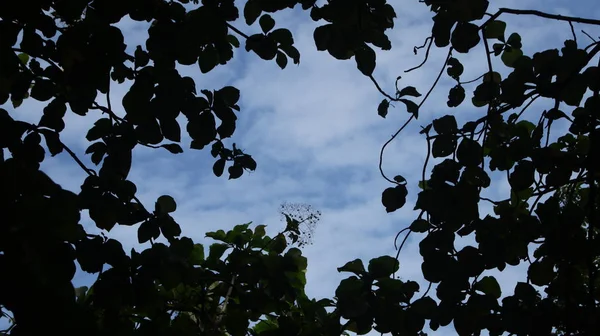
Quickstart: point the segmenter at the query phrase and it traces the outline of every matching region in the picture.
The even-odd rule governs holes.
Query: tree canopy
[[[430,48],[444,48],[448,52],[437,78],[424,96],[412,85],[400,87],[400,77],[391,95],[375,78],[376,50],[390,50],[396,10],[385,0],[331,0],[319,5],[316,0],[249,0],[240,6],[232,0],[175,1],[155,0],[37,0],[0,3],[0,199],[0,270],[0,310],[13,322],[5,334],[28,335],[47,333],[102,335],[341,335],[348,332],[422,336],[426,324],[432,331],[452,323],[458,335],[478,335],[485,330],[491,335],[600,334],[598,257],[598,183],[600,168],[592,153],[598,152],[600,96],[599,42],[584,31],[587,40],[579,39],[573,25],[600,25],[600,20],[509,8],[489,13],[489,0],[419,1],[433,13],[430,37],[414,51],[425,51],[424,62],[410,72],[427,66]],[[214,175],[237,179],[259,167],[253,157],[234,144],[229,148],[223,141],[234,136],[241,92],[236,87],[198,88],[195,80],[178,72],[178,65],[196,65],[202,75],[231,61],[234,48],[242,48],[283,68],[301,61],[290,30],[279,26],[271,14],[300,7],[318,25],[313,35],[316,48],[340,60],[354,59],[358,70],[381,92],[383,99],[372,111],[384,119],[395,103],[407,112],[407,121],[381,149],[379,169],[391,186],[381,193],[382,210],[391,213],[407,205],[408,183],[420,185],[414,208],[421,213],[395,237],[403,239],[397,254],[411,234],[420,234],[421,269],[429,288],[393,276],[401,267],[398,255],[350,261],[337,269],[348,274],[329,299],[313,300],[305,294],[307,261],[300,249],[303,230],[311,230],[320,213],[297,216],[285,211],[286,229],[270,238],[262,225],[245,224],[205,234],[216,242],[206,247],[187,238],[171,214],[177,211],[177,201],[169,195],[160,196],[153,206],[139,202],[135,181],[128,180],[134,150],[141,145],[178,154],[185,148],[211,151]],[[414,120],[443,75],[457,82],[448,93],[448,114],[428,122],[419,133],[427,139],[427,156],[420,181],[408,181],[398,172],[389,178],[381,168],[385,148]],[[558,49],[539,50],[527,56],[522,38],[501,20],[507,15],[532,16],[569,23],[573,35]],[[64,189],[39,168],[41,163],[64,151],[87,175],[78,194]],[[99,116],[84,136],[90,144],[86,151],[96,168],[87,166],[61,139],[66,114]],[[87,232],[81,220],[84,210],[99,229],[109,231],[117,225],[137,227],[138,242],[148,243],[143,251],[125,251],[120,241]],[[523,263],[529,267],[525,278],[509,296],[486,271]],[[146,42],[128,54],[123,33],[116,24],[124,18],[151,23]],[[462,57],[482,45],[487,69],[474,80],[464,79]],[[487,200],[481,192],[498,184],[489,177],[492,171],[504,172],[511,190],[504,200]],[[18,109],[26,98],[45,103],[36,124],[21,120]],[[451,110],[468,104],[481,112],[460,126]],[[121,102],[124,113],[117,113],[110,96],[111,86],[131,85]],[[90,288],[73,286],[76,266],[98,278]],[[241,16],[248,27],[257,23],[261,31],[250,35],[232,24]],[[546,99],[553,107],[524,114],[534,101]],[[456,250],[455,237],[474,237],[475,243]],[[492,214],[481,214],[482,201],[493,204]],[[182,147],[182,129],[192,140]]]

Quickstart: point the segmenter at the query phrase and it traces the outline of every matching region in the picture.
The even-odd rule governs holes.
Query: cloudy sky
[[[284,201],[308,203],[323,213],[311,245],[303,249],[309,260],[307,293],[315,297],[332,297],[337,284],[345,275],[337,273],[336,268],[357,257],[365,260],[385,254],[395,254],[393,239],[397,232],[411,223],[417,214],[413,211],[426,145],[418,130],[435,118],[451,112],[460,122],[483,112],[464,106],[451,110],[446,107],[447,93],[452,82],[446,75],[420,112],[420,118],[409,127],[389,146],[384,159],[384,170],[388,176],[402,175],[408,180],[409,194],[407,206],[389,215],[380,203],[381,193],[388,185],[378,173],[379,148],[409,116],[401,105],[391,110],[386,120],[377,115],[377,106],[382,98],[371,82],[356,69],[354,60],[338,61],[325,52],[317,52],[311,35],[316,25],[304,11],[289,11],[274,16],[278,26],[292,30],[302,62],[282,70],[273,62],[266,62],[240,48],[229,65],[219,67],[207,75],[202,75],[197,67],[181,67],[180,71],[196,80],[199,88],[217,89],[231,84],[241,90],[239,122],[233,141],[255,158],[259,169],[235,181],[212,175],[213,159],[207,151],[186,150],[189,145],[188,139],[183,140],[184,154],[173,155],[164,150],[137,149],[130,178],[138,187],[138,197],[146,204],[151,204],[162,194],[172,195],[179,205],[174,217],[181,224],[184,234],[202,243],[206,231],[231,228],[241,223],[267,224],[271,235],[283,227],[277,207]],[[391,0],[398,15],[395,29],[389,33],[393,46],[391,51],[379,52],[375,76],[385,90],[392,93],[395,77],[402,75],[401,86],[412,85],[425,94],[437,74],[447,51],[433,49],[426,67],[407,74],[403,71],[421,62],[424,53],[414,56],[413,47],[421,44],[431,31],[431,14],[426,6],[416,0]],[[507,34],[517,31],[521,34],[526,55],[545,47],[562,47],[562,41],[570,35],[568,24],[547,22],[533,17],[502,16],[508,24]],[[556,0],[505,0],[494,2],[493,6],[535,9],[568,15],[600,17],[600,4],[593,0],[578,1]],[[65,188],[78,192],[85,173],[64,153],[45,162],[43,168]],[[88,144],[84,133],[100,115],[91,111],[85,118],[70,114],[62,137],[69,146],[82,156]],[[409,240],[400,257],[400,277],[419,281],[424,291],[426,284],[421,277],[418,243],[423,237],[415,234]],[[482,49],[475,49],[468,55],[455,54],[466,66],[465,79],[476,78],[485,68]],[[145,41],[147,25],[124,20],[120,23],[130,50]],[[515,282],[524,278],[523,268],[517,267],[496,272],[506,294],[512,294]],[[135,228],[116,228],[108,235],[119,239],[127,249],[138,246]],[[27,120],[38,121],[42,104],[27,102],[13,114]],[[488,194],[493,199],[506,198],[508,187],[506,182],[499,180]],[[128,87],[114,84],[112,88],[113,106],[117,105]],[[258,24],[248,27],[241,21],[234,25],[249,34],[260,31]],[[74,280],[78,284],[87,284],[95,277],[79,272]],[[600,36],[599,30],[576,25],[576,32],[585,29],[594,36]],[[439,329],[434,335],[455,335],[452,328]],[[490,207],[482,204],[481,212],[490,212]],[[580,42],[587,38],[579,33]]]

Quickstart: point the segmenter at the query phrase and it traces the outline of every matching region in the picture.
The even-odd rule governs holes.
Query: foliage
[[[433,330],[452,323],[459,335],[478,334],[486,328],[490,334],[545,335],[560,327],[568,334],[598,335],[597,237],[598,209],[595,205],[599,168],[592,155],[598,144],[599,67],[591,63],[600,50],[598,41],[584,47],[575,35],[561,47],[525,55],[521,35],[508,31],[501,15],[533,15],[572,23],[600,24],[598,20],[561,16],[527,10],[504,9],[488,14],[488,0],[422,1],[434,14],[431,35],[421,48],[447,48],[449,52],[438,78],[418,104],[413,99],[422,96],[414,86],[397,87],[394,96],[387,94],[372,76],[377,63],[374,47],[387,51],[392,46],[385,32],[394,26],[395,10],[384,0],[331,0],[320,6],[313,0],[249,0],[239,9],[232,0],[174,1],[157,0],[87,1],[42,0],[31,2],[0,2],[0,137],[1,212],[0,237],[0,309],[14,320],[9,335],[33,335],[47,332],[96,335],[339,335],[348,331],[364,334],[372,330],[395,335],[422,335],[426,321]],[[376,111],[385,118],[392,102],[400,102],[411,116],[383,149],[414,119],[444,72],[457,83],[448,93],[448,108],[464,106],[468,84],[477,83],[470,103],[485,110],[482,117],[459,126],[454,115],[442,116],[423,128],[428,154],[415,207],[422,214],[401,233],[425,233],[420,245],[424,278],[436,285],[437,301],[426,292],[417,296],[419,284],[391,276],[401,267],[396,257],[383,256],[368,261],[352,260],[337,270],[353,274],[341,282],[332,300],[310,300],[304,292],[307,262],[299,249],[287,245],[299,235],[299,219],[287,216],[287,230],[270,238],[262,226],[238,225],[231,230],[206,233],[217,242],[206,248],[185,237],[171,214],[177,210],[176,200],[164,194],[150,211],[136,198],[136,185],[128,179],[134,149],[139,145],[181,154],[182,130],[179,120],[184,120],[191,150],[211,149],[214,175],[236,179],[258,167],[253,158],[234,144],[228,149],[223,140],[234,136],[241,92],[232,86],[198,90],[195,80],[179,73],[176,65],[197,65],[202,74],[229,63],[243,38],[245,50],[285,68],[290,60],[297,65],[301,59],[290,30],[279,28],[272,14],[298,5],[321,25],[314,30],[315,47],[339,60],[354,59],[358,70],[372,81],[384,96]],[[77,194],[63,189],[39,168],[49,152],[51,157],[65,151],[88,175]],[[61,139],[66,114],[100,116],[85,137],[91,143],[86,152],[99,169],[89,169]],[[146,250],[125,252],[120,241],[86,233],[80,219],[85,210],[98,228],[109,232],[116,225],[137,226],[139,243],[151,243]],[[481,190],[492,187],[489,170],[505,172],[512,190],[505,200],[492,201],[495,213],[480,217]],[[503,294],[497,280],[484,271],[529,262],[527,281],[518,283],[512,295]],[[129,53],[117,24],[123,17],[151,23],[145,45]],[[398,175],[392,179],[381,173],[393,185],[382,193],[382,203],[389,213],[406,205],[409,181]],[[461,56],[483,45],[488,69],[475,81],[464,81]],[[18,109],[26,98],[45,103],[37,125],[19,120]],[[131,86],[122,101],[124,116],[115,112],[110,97],[111,86],[126,83]],[[72,280],[77,265],[84,271],[99,276],[91,288],[73,288]],[[531,121],[523,119],[523,113],[535,100],[545,98],[554,104]],[[581,198],[561,206],[556,190],[578,184]],[[242,11],[245,23],[259,33],[248,35],[232,25]],[[474,237],[476,244],[455,250],[455,236]],[[550,126],[568,122],[569,130],[551,138]],[[429,156],[441,160],[425,178]],[[494,69],[500,61],[510,71],[506,77]],[[527,248],[537,246],[532,259]],[[168,244],[155,242],[161,236]]]

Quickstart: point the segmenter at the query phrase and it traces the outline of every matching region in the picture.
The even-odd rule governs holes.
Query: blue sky
[[[284,201],[308,203],[323,213],[311,245],[303,249],[309,260],[307,291],[313,297],[331,297],[338,283],[345,275],[337,273],[336,268],[355,258],[369,259],[385,254],[395,254],[393,239],[396,232],[410,224],[417,214],[412,211],[427,145],[417,131],[433,119],[446,114],[454,114],[460,122],[483,112],[464,106],[450,110],[446,106],[446,96],[452,82],[446,75],[420,112],[420,118],[389,146],[384,159],[384,169],[387,175],[402,175],[408,180],[409,194],[407,205],[400,210],[388,215],[380,202],[381,193],[388,185],[378,173],[378,158],[380,147],[408,117],[402,106],[392,109],[385,120],[377,116],[377,105],[382,98],[370,81],[357,70],[354,61],[337,61],[325,52],[316,51],[311,33],[316,26],[304,11],[289,11],[274,16],[278,27],[286,27],[293,32],[301,57],[300,66],[291,64],[283,71],[273,62],[266,62],[240,48],[231,62],[203,76],[197,67],[181,67],[181,73],[193,77],[199,88],[216,89],[232,84],[241,90],[239,124],[232,140],[254,157],[258,164],[257,171],[232,181],[212,175],[213,160],[208,151],[189,150],[189,138],[182,139],[183,154],[173,155],[164,150],[136,149],[130,179],[138,185],[138,197],[146,204],[152,204],[159,195],[168,194],[176,198],[178,209],[174,216],[186,235],[202,243],[205,232],[221,228],[226,230],[241,223],[267,224],[272,235],[283,227],[277,208]],[[390,0],[398,15],[395,29],[389,33],[393,46],[391,51],[379,52],[375,76],[385,90],[392,92],[394,79],[402,74],[401,86],[412,85],[424,94],[437,74],[446,54],[446,50],[432,50],[427,66],[406,75],[403,71],[421,62],[423,54],[414,57],[413,46],[421,45],[430,32],[431,14],[426,6],[415,0]],[[571,34],[566,22],[554,23],[528,16],[506,16],[501,18],[508,23],[507,34],[517,30],[522,36],[526,55],[545,47],[562,47],[562,41]],[[593,0],[564,1],[504,0],[491,5],[600,18],[600,4]],[[78,192],[85,175],[64,152],[43,164],[43,169],[65,188]],[[88,145],[84,132],[101,116],[92,110],[85,118],[69,113],[62,139],[92,167],[89,157],[82,155]],[[400,256],[401,278],[417,280],[426,288],[426,284],[421,277],[418,243],[423,236],[414,234]],[[482,49],[475,49],[468,55],[456,54],[466,67],[464,79],[476,78],[485,68]],[[123,31],[130,51],[145,40],[147,24],[124,21],[119,24]],[[506,294],[512,294],[515,282],[525,278],[523,267],[517,266],[496,274]],[[138,246],[136,228],[117,227],[107,235],[122,241],[126,250]],[[12,114],[27,120],[38,121],[43,104],[28,101]],[[509,189],[505,181],[497,180],[488,194],[493,199],[505,198]],[[121,113],[120,101],[128,86],[114,83],[111,92],[113,105]],[[239,21],[235,26],[248,34],[261,31],[257,24],[249,27]],[[96,277],[78,272],[74,281],[78,284],[87,284]],[[598,29],[576,25],[576,30],[585,29],[594,36],[600,36]],[[454,335],[453,329],[445,328],[432,335]],[[492,208],[482,203],[481,213],[489,212]],[[458,244],[474,244],[468,238]],[[585,36],[579,34],[580,41],[585,41]],[[534,104],[533,109],[545,108]]]

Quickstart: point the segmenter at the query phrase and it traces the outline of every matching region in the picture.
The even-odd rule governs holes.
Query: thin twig
[[[595,43],[597,43],[597,41],[589,34],[585,31],[583,30],[580,31],[584,34]]]
[[[232,25],[228,23],[226,23],[227,27],[229,28],[241,36],[247,39],[249,38],[249,36],[238,29]]]
[[[405,73],[408,73],[417,69],[421,67],[427,62],[429,55],[430,50],[433,43],[433,38],[434,37],[430,36],[425,41],[424,45],[419,47],[415,47],[415,53],[416,55],[416,50],[424,47],[427,42],[428,42],[426,51],[425,56],[422,62],[418,65],[407,70],[405,70]]]
[[[568,25],[569,24],[573,37],[573,39],[576,43],[577,42],[577,38],[574,28],[572,21],[568,21]]]
[[[383,164],[383,158],[384,152],[386,148],[404,129],[415,117],[415,114],[412,114],[410,118],[396,131],[389,140],[385,142],[380,151],[379,162],[379,169],[382,176],[385,179],[389,182],[396,184],[396,182],[388,178],[384,173],[382,168]],[[425,95],[422,101],[419,103],[418,108],[420,109],[427,100],[433,91],[440,79],[443,73],[452,54],[453,48],[450,48],[448,52],[447,56],[441,69],[437,77],[432,85],[428,91]],[[390,98],[379,86],[374,78],[371,75],[370,77],[375,84],[379,91],[387,97]]]

